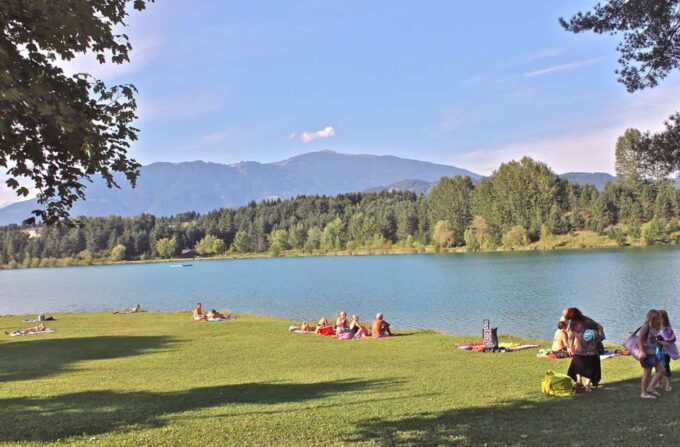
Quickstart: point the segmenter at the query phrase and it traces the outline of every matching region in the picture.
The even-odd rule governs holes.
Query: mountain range
[[[348,192],[409,191],[426,194],[434,183],[443,176],[468,175],[475,183],[483,179],[481,175],[453,166],[387,156],[343,154],[327,150],[299,155],[283,161],[271,163],[242,162],[229,165],[199,161],[177,163],[157,162],[142,167],[136,188],[130,187],[123,178],[118,181],[121,189],[108,189],[100,178],[87,186],[86,200],[77,202],[73,208],[72,215],[100,216],[112,215],[127,216],[149,213],[159,216],[166,216],[189,211],[204,213],[218,208],[243,206],[251,201],[279,198],[285,199],[301,195],[335,195]],[[0,225],[19,223],[31,215],[30,211],[39,207],[36,199],[11,204],[0,209]],[[586,173],[572,172],[561,175],[571,182],[593,184],[599,189],[616,178],[606,173]]]
[[[334,195],[346,192],[360,192],[401,182],[406,179],[415,179],[431,184],[443,176],[469,175],[476,182],[483,177],[475,173],[453,166],[387,156],[341,154],[331,151],[321,151],[299,155],[283,161],[271,163],[242,162],[229,165],[199,161],[176,163],[153,163],[142,167],[136,188],[132,188],[122,178],[118,183],[121,189],[109,189],[99,178],[87,187],[86,200],[77,202],[72,209],[72,215],[102,216],[111,215],[129,216],[144,213],[166,216],[188,211],[203,213],[219,208],[241,206],[253,201],[274,198],[288,198],[300,195]],[[30,216],[30,211],[39,207],[34,199],[12,204],[0,209],[0,225],[20,222]]]

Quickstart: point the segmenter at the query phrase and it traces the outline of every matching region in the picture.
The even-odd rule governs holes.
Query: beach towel
[[[6,334],[13,337],[18,336],[33,335],[37,334],[52,333],[56,331],[53,329],[46,329],[48,330],[40,331],[34,331],[30,332],[25,330],[18,330],[8,334]]]
[[[471,350],[476,346],[483,346],[485,342],[471,342],[473,343],[456,344],[457,349],[466,350]]]
[[[336,338],[338,340],[350,340],[354,338],[353,334],[350,332],[343,332],[333,337]]]
[[[316,332],[317,334],[321,336],[330,336],[334,335],[334,331],[332,326],[328,325],[330,326],[326,326],[319,328]]]
[[[564,351],[553,351],[545,349],[541,349],[537,355],[538,358],[555,359],[566,359],[571,357],[568,352]]]
[[[508,351],[511,352],[540,347],[539,346],[538,344],[523,344],[525,345],[520,345],[512,346],[505,348],[507,352]]]

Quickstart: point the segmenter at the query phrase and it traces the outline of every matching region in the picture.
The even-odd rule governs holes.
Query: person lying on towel
[[[7,335],[24,335],[50,331],[49,330],[43,323],[39,325],[34,327],[23,329],[19,329],[12,332],[7,331],[3,332]]]
[[[211,309],[206,316],[208,321],[217,320],[228,320],[232,319],[232,317],[231,313],[228,313],[225,317],[225,315],[219,312],[214,309]]]

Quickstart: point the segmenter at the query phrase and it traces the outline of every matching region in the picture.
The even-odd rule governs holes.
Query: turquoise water
[[[170,311],[191,308],[199,300],[208,308],[228,309],[238,313],[253,313],[290,318],[316,320],[323,315],[332,317],[340,310],[359,314],[362,320],[369,320],[379,311],[396,327],[426,327],[458,334],[479,334],[482,320],[487,317],[502,332],[550,339],[562,308],[576,305],[587,315],[602,323],[610,341],[619,341],[636,328],[649,308],[666,308],[672,318],[680,319],[680,248],[580,250],[580,251],[348,257],[325,257],[200,261],[187,268],[170,268],[167,263],[0,271],[0,314],[11,314],[108,310],[140,303],[145,309]]]

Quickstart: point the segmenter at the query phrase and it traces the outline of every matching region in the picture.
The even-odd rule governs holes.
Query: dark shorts
[[[647,369],[655,368],[659,363],[658,359],[655,354],[647,354],[647,355],[644,359],[640,360],[640,365],[641,363],[642,368]]]

